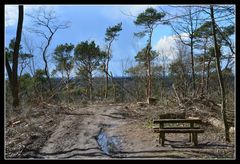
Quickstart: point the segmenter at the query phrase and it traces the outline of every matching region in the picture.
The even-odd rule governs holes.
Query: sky
[[[123,71],[129,67],[134,65],[134,57],[146,44],[146,39],[141,39],[134,37],[134,32],[142,31],[140,27],[135,25],[134,21],[139,13],[143,12],[146,8],[151,7],[159,9],[159,6],[153,5],[51,5],[53,6],[45,5],[40,6],[38,5],[24,5],[24,13],[23,36],[27,36],[27,40],[32,40],[36,47],[40,44],[40,37],[33,34],[26,30],[27,28],[33,26],[30,17],[26,15],[33,13],[40,7],[44,7],[47,10],[54,10],[59,19],[60,22],[70,21],[70,27],[59,31],[55,34],[47,53],[51,55],[58,44],[71,43],[75,45],[86,40],[90,41],[94,40],[102,49],[105,45],[104,39],[106,30],[109,26],[113,26],[122,21],[122,29],[118,38],[112,43],[112,58],[110,62],[110,70],[114,76],[123,76]],[[174,33],[170,27],[166,25],[159,25],[154,31],[152,41],[152,46],[154,50],[160,51],[164,50],[165,56],[166,54],[171,61],[175,58],[174,45]],[[16,30],[18,15],[18,9],[16,5],[5,5],[5,47],[7,47],[11,39],[16,36]],[[42,57],[37,48],[34,51],[36,66],[38,68],[44,68]],[[169,6],[160,6],[167,11],[175,12]],[[51,71],[55,67],[54,62],[48,62],[52,64],[49,67]],[[48,59],[52,61],[51,58]]]
[[[45,4],[44,8],[54,10],[59,17],[59,21],[70,21],[70,27],[63,30],[59,30],[55,35],[49,48],[48,52],[51,53],[58,44],[71,43],[75,45],[86,40],[92,41],[93,39],[102,49],[105,45],[104,39],[106,30],[109,26],[113,26],[122,21],[122,30],[119,36],[112,46],[112,58],[110,62],[110,71],[116,76],[122,76],[124,68],[131,63],[134,64],[134,57],[138,51],[142,49],[147,40],[134,37],[134,32],[138,32],[142,29],[134,24],[135,17],[141,12],[142,12],[148,7],[158,8],[158,6],[148,5],[107,5],[94,6],[84,5],[68,5],[46,6]],[[7,46],[12,38],[16,36],[16,30],[18,15],[18,8],[14,5],[7,5],[5,8],[5,30],[6,34],[5,39],[5,45]],[[154,34],[152,40],[152,47],[155,49],[168,48],[172,41],[171,35],[173,34],[172,30],[168,27],[160,25],[154,30]],[[30,5],[25,5],[24,8],[25,15],[24,16],[24,25],[23,29],[32,25],[30,19],[26,14],[31,14],[41,6],[37,5],[34,6]],[[35,54],[35,59],[38,67],[43,68],[44,66],[40,54]],[[24,34],[30,38],[35,38],[40,36],[35,36],[25,29]],[[54,64],[51,64],[50,69],[54,68]],[[38,43],[34,42],[37,46]],[[125,62],[131,62],[128,64]]]

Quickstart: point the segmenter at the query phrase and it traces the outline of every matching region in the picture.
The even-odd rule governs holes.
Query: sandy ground
[[[70,111],[60,112],[56,110],[52,115],[46,113],[40,117],[36,117],[36,119],[42,118],[43,122],[41,126],[43,133],[39,132],[39,124],[37,129],[28,139],[21,142],[24,148],[18,148],[22,152],[18,155],[13,155],[13,148],[17,147],[17,142],[14,143],[15,138],[8,134],[8,133],[18,126],[8,126],[7,131],[7,147],[6,158],[25,158],[64,159],[170,159],[175,158],[198,159],[234,159],[234,143],[226,144],[223,138],[223,134],[209,125],[204,125],[205,133],[199,135],[198,139],[199,143],[198,147],[193,147],[188,141],[188,134],[166,134],[166,142],[164,147],[160,146],[158,142],[158,134],[153,132],[150,124],[148,124],[150,116],[157,112],[157,106],[153,109],[143,108],[137,108],[133,111],[131,106],[127,107],[123,104],[116,105],[98,105],[90,105],[86,107],[75,107],[75,109]],[[30,123],[21,123],[22,128]],[[107,139],[106,143],[102,143],[96,142]]]

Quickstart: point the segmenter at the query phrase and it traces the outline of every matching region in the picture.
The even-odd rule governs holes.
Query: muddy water
[[[120,140],[119,138],[115,136],[111,137],[107,136],[107,135],[102,127],[101,129],[96,139],[97,139],[97,142],[100,148],[106,155],[110,155],[110,156],[120,151]]]

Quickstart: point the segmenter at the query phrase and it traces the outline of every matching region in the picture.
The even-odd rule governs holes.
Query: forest
[[[5,85],[4,97],[5,103],[5,159],[135,159],[235,159],[236,144],[235,131],[235,86],[235,21],[236,17],[235,5],[223,5],[214,4],[210,5],[121,5],[85,6],[77,5],[73,6],[59,5],[5,5],[5,47],[4,51]],[[201,124],[194,128],[195,123]]]

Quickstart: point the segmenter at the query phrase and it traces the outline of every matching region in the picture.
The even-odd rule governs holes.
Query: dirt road
[[[219,132],[215,131],[212,127],[205,127],[206,131],[204,134],[199,134],[199,147],[193,147],[188,141],[188,134],[166,134],[166,142],[164,147],[160,146],[158,142],[158,134],[154,133],[150,126],[146,124],[148,121],[146,115],[153,115],[150,111],[152,109],[139,109],[142,113],[137,115],[132,113],[131,110],[124,105],[90,105],[87,107],[81,108],[61,113],[61,120],[49,137],[45,140],[40,148],[34,152],[34,155],[28,155],[24,157],[31,158],[58,159],[115,159],[124,158],[133,159],[147,159],[151,158],[164,159],[180,158],[195,159],[205,159],[234,158],[234,148],[233,144],[225,144],[220,137]]]

